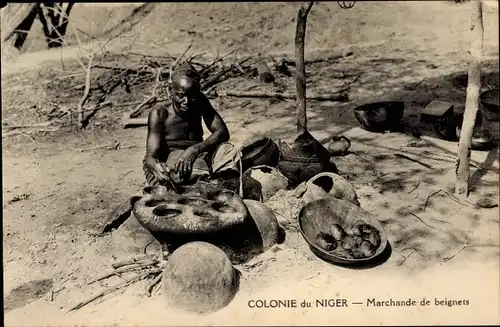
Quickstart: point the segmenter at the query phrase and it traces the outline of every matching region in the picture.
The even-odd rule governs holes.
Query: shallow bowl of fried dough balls
[[[347,201],[333,198],[324,198],[310,202],[303,206],[299,214],[299,225],[301,233],[314,254],[327,261],[340,264],[358,264],[372,260],[383,252],[387,245],[387,235],[383,227],[376,217],[367,211]]]

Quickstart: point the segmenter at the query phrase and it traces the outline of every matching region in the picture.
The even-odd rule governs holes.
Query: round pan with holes
[[[248,210],[241,198],[231,191],[222,190],[222,191],[211,194],[207,197],[187,195],[176,195],[162,196],[146,195],[141,200],[137,201],[134,207],[134,215],[142,226],[153,233],[183,234],[186,235],[204,235],[221,231],[241,223],[249,216]]]

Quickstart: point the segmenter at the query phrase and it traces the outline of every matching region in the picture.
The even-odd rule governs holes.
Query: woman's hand
[[[167,164],[158,162],[152,167],[152,171],[156,178],[161,182],[167,181],[169,179],[168,175],[170,171],[166,165]]]
[[[178,159],[175,165],[174,169],[182,180],[189,178],[191,174],[193,165],[199,153],[195,146],[191,146],[182,153]]]

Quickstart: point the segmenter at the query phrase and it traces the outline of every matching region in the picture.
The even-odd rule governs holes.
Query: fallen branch
[[[333,54],[327,55],[323,57],[314,58],[305,60],[304,62],[307,66],[307,64],[311,64],[329,61],[340,59],[346,57],[352,56],[354,53],[351,51],[347,51],[343,50]],[[296,64],[295,59],[294,59],[290,57],[285,57],[280,61],[283,63],[290,66],[296,66]]]
[[[177,66],[184,56],[185,56],[192,46],[193,42],[193,40],[192,39],[190,43],[184,52],[180,55],[170,67],[170,77],[172,74],[172,72],[175,67],[176,66]]]
[[[398,267],[404,264],[404,263],[414,252],[412,251],[409,255],[405,256],[401,254],[399,255],[403,256],[404,259],[396,265],[398,266]]]
[[[126,120],[131,118],[135,118],[140,115],[144,107],[153,105],[154,104],[158,102],[157,88],[158,88],[161,83],[161,67],[157,69],[156,80],[155,84],[153,88],[151,96],[147,98],[143,101],[135,108],[129,113],[124,114],[124,119]]]
[[[105,290],[92,297],[89,299],[79,303],[70,309],[69,308],[69,312],[77,310],[93,302],[94,301],[122,288],[132,284],[146,278],[152,274],[155,274],[162,271],[159,267],[155,269],[152,269],[145,273],[136,276],[126,280],[125,281]]]
[[[127,272],[143,269],[147,267],[149,267],[159,263],[159,261],[150,259],[148,259],[137,263],[135,263],[117,268],[110,272],[102,275],[88,282],[87,285],[90,285],[98,281],[100,281],[116,275],[118,275]]]
[[[470,230],[466,232],[465,237],[464,243],[462,247],[455,252],[452,256],[444,258],[442,259],[444,260],[441,261],[446,262],[452,259],[462,251],[469,246],[468,241],[468,235],[470,231]]]
[[[206,90],[212,86],[219,83],[220,82],[219,79],[229,72],[233,69],[232,65],[221,70],[220,72],[206,80],[201,83],[201,89],[202,91]]]
[[[409,194],[416,190],[419,186],[421,182],[422,181],[418,181],[418,182],[414,188],[410,191],[407,193]]]
[[[440,190],[436,191],[428,196],[426,199],[423,210],[425,211],[426,208],[429,200],[430,200],[431,197],[441,192],[443,190]]]
[[[436,228],[434,227],[430,225],[429,225],[423,221],[424,220],[420,218],[420,217],[413,213],[409,213],[416,218],[425,225],[430,228]]]
[[[218,96],[231,96],[235,97],[258,98],[267,98],[290,99],[296,99],[296,95],[291,93],[283,93],[260,91],[255,91],[250,92],[240,91],[215,91]],[[339,93],[327,95],[311,94],[309,93],[305,99],[311,100],[322,101],[329,101],[344,102],[349,101],[348,94],[342,89]]]
[[[41,123],[25,125],[15,125],[11,126],[7,125],[2,125],[2,128],[5,129],[13,129],[11,130],[18,129],[35,128],[42,127],[46,127],[51,125],[53,123],[49,122],[43,122]]]
[[[92,53],[89,58],[89,60],[86,69],[86,79],[84,93],[78,104],[78,120],[79,128],[82,128],[84,123],[84,109],[83,107],[87,100],[88,100],[90,91],[91,83],[91,76],[92,64],[95,53]]]
[[[473,208],[477,207],[475,205],[475,204],[465,199],[459,199],[458,197],[451,193],[447,191],[443,190],[443,192],[449,196],[450,196],[451,199],[460,204],[464,206],[469,206]]]
[[[5,133],[2,133],[2,137],[7,137],[11,136],[20,135],[27,136],[26,132],[27,131],[23,132],[19,130],[15,130],[13,131]],[[31,132],[44,133],[55,132],[59,130],[59,128],[55,128],[51,129],[37,129]]]
[[[162,276],[161,270],[158,274],[152,281],[148,286],[146,292],[147,296],[149,297],[151,296],[156,285],[158,285],[162,279],[163,275]]]
[[[129,259],[112,264],[113,269],[117,269],[121,267],[134,264],[143,262],[146,260],[150,260],[150,256],[148,255],[142,255],[140,256],[135,258]]]
[[[122,122],[123,129],[124,128],[129,128],[138,127],[147,126],[148,122],[148,118],[132,118]]]
[[[434,169],[434,167],[421,161],[410,157],[402,154],[396,153],[395,156],[406,159],[419,164],[429,169]]]

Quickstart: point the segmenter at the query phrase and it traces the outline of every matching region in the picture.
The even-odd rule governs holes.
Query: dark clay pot
[[[278,166],[279,171],[290,180],[290,186],[296,186],[301,183],[310,179],[321,172],[327,172],[338,173],[336,165],[330,161],[331,155],[326,148],[309,133],[305,132],[298,136],[292,144],[288,144],[280,140],[278,143],[280,152],[280,158]]]
[[[493,89],[489,90],[482,93],[479,98],[480,104],[481,104],[480,109],[484,116],[486,120],[494,122],[499,122],[499,91],[498,87]]]
[[[240,150],[242,154],[242,164],[243,172],[252,167],[263,165],[274,167],[278,166],[279,158],[279,150],[278,146],[271,138],[264,136],[256,136],[247,140],[242,146]]]

